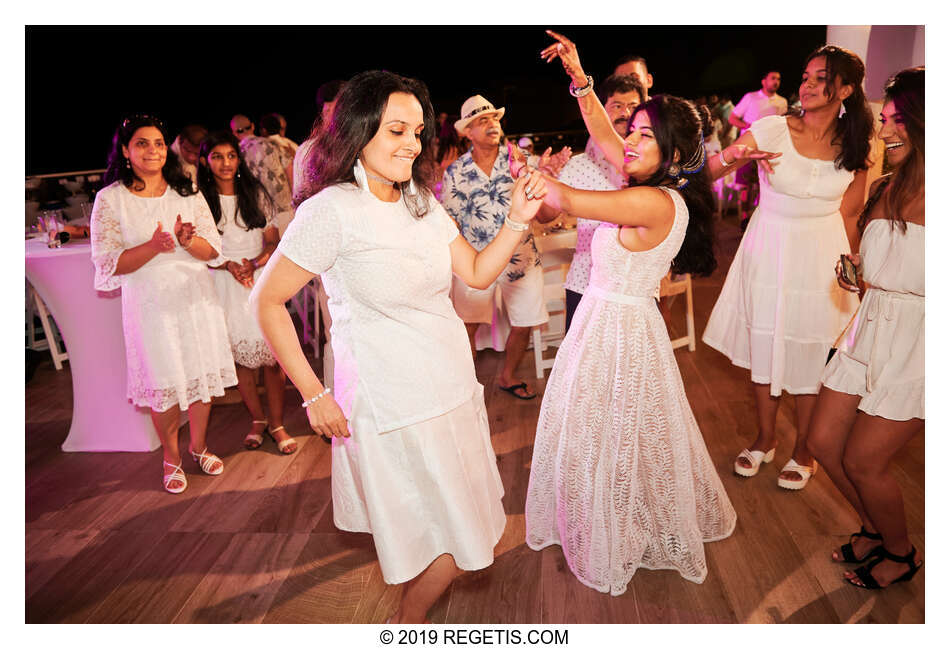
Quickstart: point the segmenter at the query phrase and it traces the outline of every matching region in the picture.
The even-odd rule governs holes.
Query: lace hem
[[[134,385],[130,383],[128,387],[128,397],[136,406],[147,407],[156,412],[164,412],[177,404],[184,411],[190,404],[199,400],[205,402],[210,401],[212,396],[224,396],[224,388],[237,384],[237,377],[233,368],[223,368],[217,373],[211,372],[202,377],[191,380],[186,383],[182,392],[179,387],[159,388],[150,388],[143,385]]]
[[[266,342],[262,340],[241,340],[232,343],[231,349],[235,364],[252,369],[256,369],[263,366],[273,366],[277,362]]]

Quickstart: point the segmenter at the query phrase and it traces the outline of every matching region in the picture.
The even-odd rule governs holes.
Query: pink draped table
[[[58,249],[48,249],[45,242],[35,239],[26,241],[25,265],[26,277],[43,300],[58,326],[67,349],[73,389],[73,415],[68,435],[62,446],[63,451],[130,451],[145,452],[155,450],[160,444],[147,409],[137,408],[126,398],[126,359],[122,326],[120,291],[105,293],[94,290],[94,269],[91,259],[91,245],[87,242],[69,243]]]

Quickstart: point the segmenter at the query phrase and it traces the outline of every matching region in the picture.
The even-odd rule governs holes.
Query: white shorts
[[[549,318],[543,298],[544,278],[543,271],[540,266],[531,266],[524,276],[514,281],[508,281],[506,271],[489,287],[485,289],[471,288],[456,276],[453,276],[452,299],[456,312],[465,323],[492,323],[494,299],[496,287],[500,289],[502,298],[511,326],[518,327],[529,327],[538,326],[547,322]]]

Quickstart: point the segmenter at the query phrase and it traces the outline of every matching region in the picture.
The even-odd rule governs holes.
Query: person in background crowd
[[[248,303],[251,288],[278,244],[278,236],[273,203],[260,183],[249,170],[241,157],[239,141],[227,131],[210,134],[203,142],[200,151],[198,185],[208,204],[221,236],[222,254],[208,265],[219,272],[213,273],[215,287],[225,313],[231,350],[236,366],[238,389],[252,418],[251,430],[244,440],[245,447],[252,450],[263,444],[263,433],[266,429],[282,454],[293,454],[298,446],[283,427],[283,408],[285,377],[262,335]],[[268,404],[269,423],[265,417],[255,381],[257,368],[262,368]]]
[[[195,124],[191,124],[184,127],[169,148],[178,156],[183,171],[193,182],[197,181],[198,152],[201,142],[208,133],[205,127]]]
[[[505,111],[504,107],[497,109],[480,94],[467,99],[462,105],[460,118],[454,125],[459,134],[471,139],[472,148],[448,167],[443,175],[441,204],[458,225],[463,237],[477,250],[485,249],[503,228],[512,198],[513,179],[508,166],[507,148],[502,135],[500,121]],[[505,360],[498,382],[498,387],[520,399],[533,399],[538,395],[527,388],[527,382],[516,380],[515,372],[527,348],[531,328],[547,322],[548,316],[543,297],[544,278],[539,255],[531,231],[525,230],[520,243],[498,283],[512,328],[505,344]],[[466,324],[473,358],[475,354],[475,334],[480,323],[492,323],[495,286],[476,288],[456,277],[453,285],[452,300],[458,314]]]
[[[623,171],[614,166],[598,146],[594,138],[590,136],[583,155],[575,156],[565,164],[558,178],[563,183],[576,189],[599,191],[619,190],[627,185],[627,178]],[[614,130],[622,138],[626,137],[630,118],[634,111],[644,100],[645,92],[638,78],[632,75],[611,75],[601,84],[598,94]],[[601,221],[577,218],[577,244],[571,264],[565,280],[566,304],[566,329],[570,329],[574,313],[589,282],[591,263],[591,243],[595,230],[600,226]],[[541,219],[545,218],[550,207],[544,206],[541,211]]]
[[[521,150],[526,156],[530,156],[534,155],[534,142],[530,137],[524,136],[518,140],[517,144]]]
[[[245,115],[234,115],[230,123],[231,131],[240,142],[241,152],[248,169],[261,183],[267,193],[274,202],[277,213],[278,230],[282,231],[293,217],[292,188],[288,172],[292,173],[292,159],[287,156],[279,144],[267,138],[254,135],[254,125]]]
[[[720,136],[720,142],[722,149],[731,145],[738,135],[738,130],[729,120],[731,114],[735,107],[730,97],[727,93],[721,93],[718,105],[714,111],[714,115],[717,115],[723,126]]]
[[[847,326],[858,305],[857,297],[835,284],[833,270],[842,250],[858,250],[857,220],[864,198],[873,121],[862,87],[865,65],[853,52],[834,46],[823,46],[808,56],[799,91],[805,111],[803,117],[771,115],[754,121],[746,133],[709,162],[710,172],[715,179],[737,168],[736,156],[749,146],[783,154],[774,164],[760,163],[761,198],[739,246],[703,336],[703,341],[727,356],[733,364],[749,370],[759,426],[754,443],[739,453],[733,471],[746,478],[757,474],[762,463],[773,460],[777,443],[775,425],[782,391],[795,395],[797,439],[791,457],[779,473],[778,486],[795,490],[804,488],[817,468],[807,448],[808,427],[830,348]]]
[[[105,291],[122,288],[122,315],[128,374],[128,396],[134,405],[150,409],[152,420],[163,446],[163,485],[169,493],[180,493],[188,487],[177,442],[181,409],[188,409],[191,457],[207,475],[222,474],[223,462],[208,450],[205,440],[212,396],[223,396],[225,388],[237,383],[224,314],[205,263],[219,256],[222,243],[207,203],[180,168],[176,154],[168,151],[165,125],[153,116],[137,115],[124,120],[115,132],[103,189],[97,193],[91,218],[92,260],[95,266],[95,289]]]
[[[642,57],[630,54],[620,57],[615,65],[613,74],[617,76],[632,75],[638,79],[643,90],[644,96],[643,102],[649,100],[649,92],[652,87],[654,82],[653,77],[648,71],[646,60]]]
[[[580,191],[549,179],[545,203],[576,216],[606,221],[594,234],[591,279],[574,317],[575,323],[560,346],[545,392],[538,421],[525,509],[526,543],[535,551],[556,543],[561,546],[569,568],[582,583],[601,592],[621,595],[638,569],[675,569],[686,579],[700,584],[707,575],[704,543],[729,537],[737,517],[719,478],[689,404],[667,332],[652,296],[668,270],[708,275],[717,267],[713,249],[712,196],[704,167],[701,129],[709,114],[680,98],[660,94],[635,108],[626,137],[620,135],[593,91],[593,79],[584,73],[574,43],[549,30],[557,42],[541,52],[545,60],[561,59],[590,135],[611,162],[630,177],[630,187],[617,191]],[[517,175],[524,164],[510,163]]]
[[[462,570],[479,570],[493,563],[493,550],[506,526],[502,486],[491,441],[483,389],[477,382],[463,324],[454,311],[448,296],[453,275],[477,286],[489,286],[504,269],[544,197],[544,181],[537,172],[514,183],[505,227],[486,248],[477,253],[466,241],[427,187],[435,119],[425,84],[384,71],[368,71],[352,77],[341,94],[329,127],[317,141],[310,159],[310,191],[251,295],[263,333],[303,398],[312,429],[332,439],[333,523],[341,530],[372,533],[385,583],[406,583],[399,606],[388,622],[423,623],[427,612]],[[284,303],[316,274],[322,274],[334,316],[335,395],[323,387],[305,356]]]
[[[454,126],[454,120],[446,120],[440,128],[435,148],[439,166],[432,171],[436,174],[433,185],[433,192],[437,200],[441,200],[442,188],[442,181],[445,170],[465,152],[465,144]]]
[[[282,147],[286,156],[290,158],[291,164],[298,148],[296,143],[286,137],[286,130],[287,126],[286,119],[281,115],[277,113],[270,113],[263,116],[260,121],[260,132],[263,137],[267,137],[276,142]],[[287,176],[292,178],[292,166]]]
[[[776,70],[769,68],[760,80],[761,86],[759,90],[747,93],[742,98],[737,106],[732,110],[728,119],[730,124],[738,129],[740,135],[748,130],[751,124],[764,117],[772,115],[785,115],[788,111],[788,101],[777,93],[781,80],[781,74]],[[737,172],[737,180],[740,184],[745,185],[750,196],[756,194],[758,183],[758,174],[756,165],[746,165]],[[749,214],[740,214],[740,228],[744,231],[748,224]]]
[[[319,135],[330,122],[337,98],[345,84],[343,80],[332,80],[323,84],[317,89],[316,98],[317,115],[315,119],[309,137],[298,147],[293,160],[293,172],[294,204],[299,204],[299,195],[308,191],[305,186],[306,180],[306,173],[308,156]]]
[[[925,417],[925,148],[924,125],[925,106],[924,67],[903,70],[887,81],[879,135],[884,142],[887,159],[893,172],[875,181],[858,223],[862,236],[859,255],[847,255],[856,268],[858,277],[846,278],[839,260],[838,284],[849,291],[865,291],[860,307],[838,350],[823,372],[821,387],[809,427],[808,447],[859,517],[861,529],[831,555],[834,562],[868,563],[843,575],[854,586],[875,589],[911,579],[922,565],[922,558],[909,539],[900,485],[887,469],[893,459],[922,429]]]

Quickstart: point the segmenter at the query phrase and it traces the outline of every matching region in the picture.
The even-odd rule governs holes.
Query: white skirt
[[[434,559],[443,554],[451,554],[459,568],[470,571],[485,568],[493,562],[493,550],[505,529],[506,517],[501,501],[504,491],[491,441],[482,385],[476,384],[471,400],[442,415],[398,429],[381,433],[376,431],[370,417],[360,414],[360,399],[357,395],[350,422],[351,438],[334,438],[332,452],[332,487],[334,522],[340,530],[372,533],[384,579],[389,584],[403,583],[419,575]]]
[[[784,217],[757,209],[752,216],[703,335],[703,341],[724,354],[736,365],[750,370],[752,382],[771,385],[770,393],[777,397],[784,390],[793,394],[817,394],[829,351],[849,323],[858,305],[858,297],[837,286],[835,265],[841,254],[850,250],[840,213],[817,217]]]
[[[237,282],[231,273],[225,270],[210,270],[219,299],[224,312],[230,345],[235,364],[252,369],[276,364],[276,360],[264,338],[249,303],[250,289]],[[256,282],[264,268],[258,268],[253,275]]]

